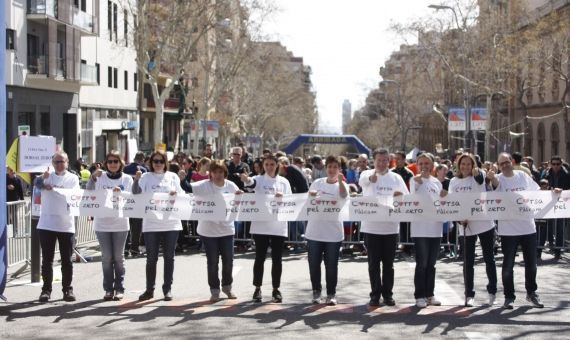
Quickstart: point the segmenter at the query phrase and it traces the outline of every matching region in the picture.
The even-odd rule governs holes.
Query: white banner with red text
[[[307,194],[295,194],[278,197],[254,194],[198,196],[185,194],[170,195],[165,193],[152,193],[136,194],[106,190],[89,191],[85,190],[56,189],[49,191],[42,191],[41,209],[57,215],[105,217],[128,217],[162,219],[229,221],[306,221],[311,220],[334,221],[408,221],[518,220],[533,218],[570,218],[570,190],[558,194],[550,191],[527,191],[504,193],[497,192],[448,194],[445,198],[440,197],[414,194],[395,197],[388,196],[368,197],[351,197],[344,199],[320,196],[312,197]]]

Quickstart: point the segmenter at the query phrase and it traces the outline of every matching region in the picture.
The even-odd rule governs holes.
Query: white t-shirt
[[[41,209],[40,217],[37,228],[39,229],[48,230],[56,232],[75,233],[75,216],[59,215],[54,215],[49,213],[46,209]],[[54,172],[50,173],[49,177],[43,181],[44,185],[50,185],[54,188],[69,189],[80,189],[79,182],[79,178],[75,175],[67,171],[63,175],[59,176]]]
[[[477,183],[477,182],[473,176],[469,176],[465,178],[460,178],[456,177],[452,178],[449,185],[449,193],[475,193],[486,192],[485,181],[481,184]],[[494,224],[492,220],[486,221],[468,221],[468,227],[464,229],[467,236],[476,235],[485,232],[493,228]],[[463,232],[464,227],[458,225],[461,236]]]
[[[255,182],[255,187],[253,187],[256,194],[267,195],[274,195],[277,193],[288,194],[292,193],[289,181],[285,178],[278,175],[273,178],[267,175],[260,175],[252,177]],[[287,237],[288,234],[287,221],[277,221],[273,222],[265,221],[253,221],[251,224],[250,234],[274,235],[277,236]],[[252,185],[254,183],[246,183]]]
[[[443,222],[415,221],[417,222],[411,222],[411,237],[441,237],[443,229]],[[428,179],[422,178],[422,184],[418,185],[414,179],[410,179],[410,192],[413,194],[425,194],[439,197],[442,187],[443,189],[441,182],[436,178],[432,176]]]
[[[178,193],[184,193],[180,185],[180,179],[177,174],[167,171],[167,172],[160,174],[149,172],[143,174],[139,181],[139,185],[143,193],[168,193],[175,191]],[[143,218],[143,232],[154,232],[169,231],[182,230],[181,220],[173,219],[166,219],[162,220],[153,218]]]
[[[94,222],[94,230],[102,232],[112,232],[129,231],[129,218],[105,217],[95,217]],[[120,187],[122,191],[131,192],[133,182],[133,178],[129,175],[123,173],[119,179],[110,179],[105,171],[103,174],[99,177],[95,183],[95,190],[105,189],[107,190],[111,190],[116,187]]]
[[[198,223],[197,231],[199,235],[207,237],[220,237],[234,235],[235,233],[235,229],[233,221],[207,221],[199,220]],[[210,180],[203,180],[192,184],[192,193],[198,196],[200,196],[228,194],[233,194],[240,189],[232,181],[225,180],[224,185],[220,187],[216,185]]]
[[[359,184],[362,189],[363,196],[393,196],[394,192],[400,192],[403,194],[410,194],[401,176],[390,171],[383,175],[377,174],[377,180],[374,184],[370,182],[369,177],[374,176],[376,169],[363,171],[360,175]],[[361,232],[380,235],[395,234],[399,234],[399,222],[373,222],[363,221],[361,224]]]
[[[318,221],[312,220],[307,223],[305,235],[306,239],[315,241],[328,242],[339,242],[344,239],[343,228],[343,223],[340,221]],[[327,177],[316,179],[310,186],[309,191],[316,191],[318,196],[329,198],[339,198],[339,182],[332,184],[327,183]]]
[[[513,170],[514,175],[510,177],[507,177],[502,174],[498,175],[499,184],[495,191],[502,192],[533,191],[539,190],[540,188],[533,179],[524,172],[517,170]],[[527,220],[498,220],[498,234],[506,236],[525,235],[535,233],[536,229],[534,219],[531,218]]]

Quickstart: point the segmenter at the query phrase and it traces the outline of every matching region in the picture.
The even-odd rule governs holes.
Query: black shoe
[[[169,292],[164,293],[164,301],[171,301],[173,298],[171,291],[167,291]]]
[[[503,303],[503,308],[511,310],[514,308],[514,299],[509,298],[505,298],[504,305]]]
[[[392,297],[388,297],[383,299],[384,303],[388,306],[395,306],[395,301]]]
[[[73,290],[71,287],[63,292],[63,300],[67,302],[71,302],[76,301],[76,298],[73,292]]]
[[[561,252],[560,250],[556,250],[555,253],[554,258],[557,260],[561,259]]]
[[[281,303],[283,299],[281,294],[279,290],[278,289],[274,289],[272,293],[273,302],[276,303]]]
[[[380,302],[379,299],[373,299],[375,298],[371,299],[370,298],[369,305],[369,306],[374,307],[378,307],[380,306]]]
[[[253,295],[253,301],[256,302],[261,302],[262,300],[262,295],[260,287],[256,287],[256,288]]]
[[[42,290],[42,291],[39,297],[39,302],[46,303],[44,302],[48,302],[51,296],[51,292],[50,291]]]
[[[106,291],[104,297],[104,301],[112,301],[114,298],[114,292],[112,291]]]
[[[151,291],[145,291],[144,293],[139,296],[139,301],[144,301],[152,299],[154,297],[154,293]]]
[[[532,293],[532,294],[527,295],[526,300],[530,302],[534,307],[539,308],[543,308],[544,306],[544,304],[542,304],[537,294],[536,293]]]

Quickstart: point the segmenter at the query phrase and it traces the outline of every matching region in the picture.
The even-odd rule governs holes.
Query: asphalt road
[[[441,259],[436,266],[436,295],[444,304],[439,307],[430,307],[420,310],[414,306],[413,285],[414,259],[408,256],[399,258],[395,266],[396,276],[394,294],[397,303],[395,307],[368,308],[369,281],[365,257],[343,257],[339,265],[338,306],[311,305],[311,290],[306,253],[288,254],[284,257],[284,268],[281,290],[285,299],[282,304],[269,303],[271,293],[270,260],[266,262],[263,292],[266,301],[259,304],[251,302],[253,290],[252,281],[253,253],[236,254],[234,265],[234,290],[239,299],[210,304],[206,275],[206,259],[204,254],[193,253],[176,256],[173,291],[174,301],[164,302],[159,287],[155,299],[141,303],[136,300],[145,287],[145,258],[127,259],[126,298],[119,302],[103,302],[101,262],[79,263],[74,265],[74,288],[78,300],[72,304],[61,300],[60,282],[55,283],[51,303],[41,304],[37,302],[41,285],[29,283],[29,276],[11,279],[5,293],[10,302],[0,304],[0,338],[75,338],[79,337],[110,338],[246,338],[251,339],[290,338],[409,338],[506,339],[525,338],[570,339],[570,266],[567,255],[555,262],[550,255],[544,255],[538,270],[538,292],[545,305],[544,309],[534,309],[525,301],[524,282],[524,267],[518,262],[514,271],[517,296],[514,310],[507,311],[501,308],[503,301],[500,273],[501,255],[498,256],[499,290],[496,307],[485,306],[486,296],[485,287],[486,283],[485,268],[481,257],[477,257],[476,278],[476,307],[463,308],[463,281],[460,261]],[[157,278],[157,288],[162,284],[162,272],[160,267]]]

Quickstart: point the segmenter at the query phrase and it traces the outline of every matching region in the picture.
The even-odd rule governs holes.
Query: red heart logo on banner
[[[442,205],[446,203],[446,201],[440,201],[440,202]]]
[[[317,203],[315,204],[319,204],[322,202],[319,200],[314,201]]]
[[[255,205],[256,201],[251,201],[249,202],[251,205]]]
[[[500,204],[502,201],[502,199],[496,199],[497,204]]]
[[[330,202],[334,205],[336,205],[337,201],[332,201]]]
[[[415,201],[413,202],[414,206],[418,206],[420,203],[421,202]]]
[[[175,202],[175,200],[170,200],[169,203],[173,205]]]
[[[92,201],[95,201],[97,197],[95,196],[91,196]]]
[[[202,203],[202,201],[196,201],[197,206],[198,205],[201,205]]]

